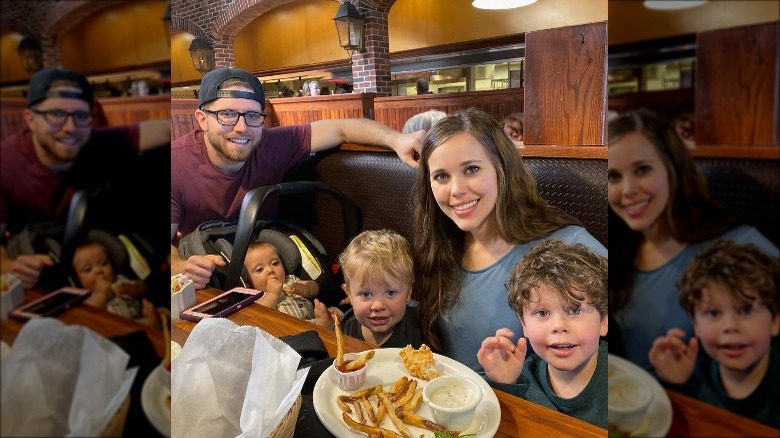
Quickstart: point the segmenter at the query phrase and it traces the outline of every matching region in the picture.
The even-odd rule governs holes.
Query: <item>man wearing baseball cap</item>
[[[34,74],[30,80],[26,107],[22,113],[27,128],[1,140],[0,151],[2,156],[0,176],[0,226],[3,239],[18,232],[28,224],[62,218],[67,212],[70,200],[75,190],[84,188],[95,189],[110,183],[118,173],[118,169],[141,151],[170,144],[170,120],[150,120],[134,125],[105,127],[93,129],[93,97],[90,85],[83,75],[65,68],[47,68]],[[3,244],[0,248],[1,272],[14,272],[26,287],[32,287],[37,281],[43,268],[54,263],[47,254],[21,255],[12,260]]]
[[[407,164],[416,168],[415,155],[421,147],[425,132],[402,134],[380,123],[367,119],[320,120],[302,125],[276,127],[265,129],[265,95],[260,81],[249,72],[235,68],[224,68],[208,72],[202,79],[199,94],[199,106],[195,113],[199,128],[173,141],[171,156],[171,236],[172,242],[178,230],[183,236],[189,233],[204,221],[238,217],[244,194],[253,188],[281,182],[286,171],[298,162],[311,154],[337,146],[345,142],[390,147]],[[184,260],[172,243],[171,248],[171,274],[183,273],[190,278],[198,289],[206,287],[214,267],[225,264],[221,257],[212,255],[194,256]],[[263,205],[264,213],[276,207]]]

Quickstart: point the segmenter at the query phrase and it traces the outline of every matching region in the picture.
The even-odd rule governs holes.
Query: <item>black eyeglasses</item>
[[[206,109],[202,109],[204,112],[215,115],[218,121],[221,125],[232,126],[237,124],[240,117],[243,116],[247,126],[254,127],[259,127],[263,126],[267,116],[267,114],[262,112],[254,111],[240,112],[228,109],[216,111]]]
[[[38,115],[42,115],[48,124],[55,127],[64,125],[66,122],[68,117],[71,117],[75,126],[80,127],[90,127],[93,119],[93,113],[86,111],[78,111],[70,112],[60,109],[55,109],[43,111],[30,108],[30,110]]]

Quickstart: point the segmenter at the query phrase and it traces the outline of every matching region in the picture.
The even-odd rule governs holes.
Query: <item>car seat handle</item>
[[[317,191],[321,191],[329,194],[337,200],[341,206],[346,243],[359,232],[361,219],[360,212],[350,198],[333,186],[318,181],[293,181],[259,187],[248,191],[244,197],[241,208],[234,241],[232,255],[225,284],[225,291],[238,285],[246,254],[254,227],[259,215],[260,208],[268,197],[273,194],[283,195],[308,193]]]

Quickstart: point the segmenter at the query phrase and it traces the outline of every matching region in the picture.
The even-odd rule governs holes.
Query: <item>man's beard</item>
[[[41,135],[35,134],[37,142],[48,156],[53,159],[58,161],[63,164],[73,161],[83,146],[83,141],[84,140],[79,140],[82,144],[77,147],[73,147],[65,148],[56,146],[56,140],[54,137],[47,135]]]
[[[243,148],[231,147],[229,140],[221,135],[208,132],[206,132],[206,138],[210,145],[219,153],[224,157],[231,161],[238,162],[246,162],[257,146],[257,139],[250,139],[251,147]]]

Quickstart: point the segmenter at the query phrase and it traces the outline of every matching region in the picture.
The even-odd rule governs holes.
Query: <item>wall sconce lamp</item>
[[[355,6],[351,4],[348,0],[342,0],[336,15],[333,19],[335,23],[337,30],[341,47],[345,49],[350,54],[350,58],[358,51],[363,49],[364,19]]]
[[[194,68],[202,75],[214,69],[214,50],[209,44],[200,37],[196,37],[191,43],[189,49]]]
[[[31,37],[24,37],[20,42],[17,50],[24,69],[29,73],[33,73],[43,68],[43,55],[41,46],[36,40]]]
[[[163,17],[162,16],[163,25],[165,32],[166,36],[166,40],[169,47],[171,46],[171,7],[170,2],[169,4]]]

